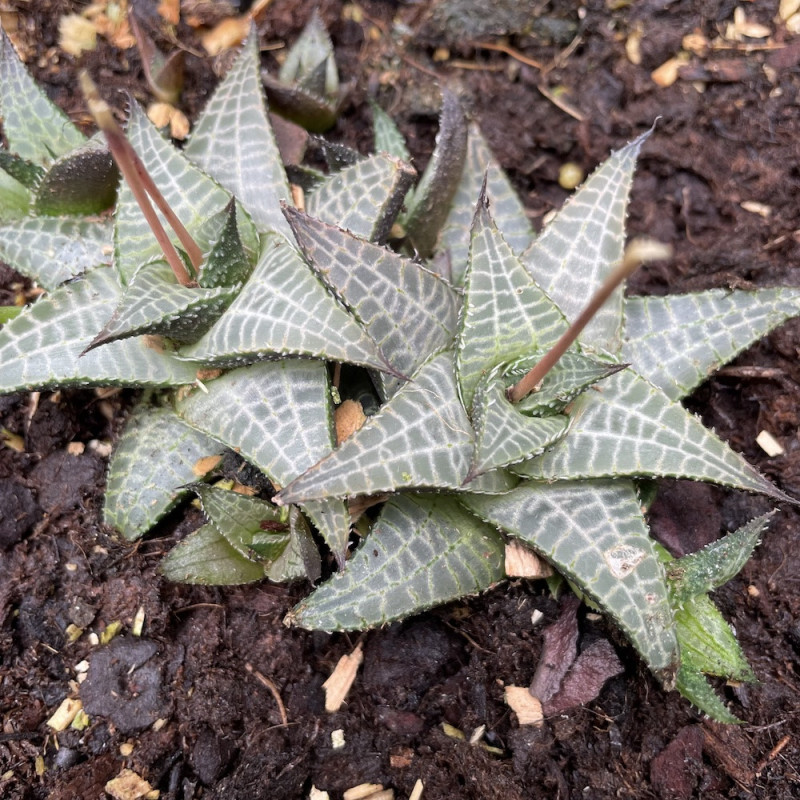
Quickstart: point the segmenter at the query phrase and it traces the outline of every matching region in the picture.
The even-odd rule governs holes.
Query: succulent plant
[[[44,173],[82,141],[36,89],[4,36],[0,45],[0,107],[11,152],[3,155],[0,256],[50,292],[0,329],[0,392],[112,384],[144,388],[110,463],[104,519],[130,541],[146,533],[190,490],[196,494],[209,521],[170,552],[161,568],[169,579],[218,584],[320,577],[313,525],[341,570],[290,612],[289,623],[327,631],[370,628],[479,591],[504,579],[504,542],[516,538],[542,556],[625,633],[657,677],[718,719],[735,720],[703,676],[752,677],[740,649],[707,593],[739,570],[768,522],[761,517],[698,554],[674,561],[650,539],[639,482],[661,475],[703,481],[789,499],[679,404],[709,373],[800,310],[800,289],[718,290],[666,297],[625,297],[620,280],[632,257],[625,249],[624,220],[635,161],[647,133],[609,157],[538,236],[476,127],[468,126],[454,96],[446,94],[435,154],[416,188],[400,134],[383,112],[376,112],[376,155],[350,157],[329,175],[318,175],[300,210],[294,206],[263,102],[256,37],[252,36],[210,100],[183,152],[164,140],[134,105],[125,133],[137,156],[122,156],[123,174],[112,221],[85,218],[79,203],[71,216],[49,217],[37,205],[36,186],[14,178],[23,162]],[[267,476],[276,493],[269,500],[206,483],[229,449]],[[337,442],[334,420],[355,409],[354,431]],[[347,559],[353,521],[363,543]],[[112,150],[127,145],[105,120]],[[97,117],[109,112],[93,97]]]

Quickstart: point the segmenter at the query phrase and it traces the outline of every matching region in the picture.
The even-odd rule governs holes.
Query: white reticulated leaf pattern
[[[481,193],[482,179],[486,178],[486,191],[494,217],[504,238],[515,253],[522,253],[532,242],[534,235],[522,204],[488,147],[477,126],[473,124],[469,129],[466,163],[447,218],[441,232],[437,250],[450,263],[450,277],[454,284],[461,285],[466,271],[470,244],[470,230],[474,216],[476,199]]]
[[[57,289],[0,329],[0,393],[54,386],[118,385],[133,386],[175,386],[194,382],[196,367],[172,356],[146,337],[140,337],[110,344],[82,355],[106,320],[109,311],[120,298],[121,292],[115,272],[107,268],[99,268]]]
[[[311,629],[334,630],[357,630],[371,628],[418,612],[435,605],[482,591],[504,578],[503,565],[504,545],[497,533],[463,510],[453,498],[411,495],[394,498],[387,503],[369,535],[348,563],[346,570],[319,588],[291,612],[286,621]]]
[[[635,369],[675,400],[685,397],[715,370],[782,322],[800,313],[800,289],[768,288],[753,292],[718,289],[698,293],[660,297],[628,297],[625,306],[625,337],[621,358],[632,363]]]
[[[533,482],[523,484],[508,494],[500,497],[467,497],[464,501],[477,515],[525,542],[546,558],[565,576],[602,608],[630,638],[649,665],[668,685],[672,682],[678,663],[678,649],[663,567],[658,560],[644,520],[633,483],[623,480],[568,482],[553,484]]]
[[[471,425],[457,395],[451,352],[445,351],[430,358],[416,374],[373,416],[335,451],[283,490],[275,502],[294,503],[330,497],[341,497],[390,491],[400,488],[455,488],[461,485],[468,474],[474,446]]]
[[[636,158],[643,143],[649,134],[645,134],[610,156],[564,206],[522,257],[522,262],[536,281],[556,303],[569,321],[574,321],[614,267],[621,261],[624,247],[626,209]],[[615,354],[622,344],[621,318],[624,288],[620,285],[583,331],[579,340]]]
[[[133,104],[126,132],[128,138],[167,203],[204,253],[213,244],[203,223],[226,206],[230,199],[228,192],[206,175],[161,136],[137,104]],[[137,204],[127,183],[123,181],[120,188],[115,215],[115,264],[125,285],[142,264],[163,256],[163,252]],[[178,241],[165,219],[158,213],[171,239],[178,245]]]
[[[97,266],[110,264],[113,234],[110,223],[62,217],[30,217],[0,228],[0,259],[7,263],[48,290],[54,289],[66,280],[73,278]]]
[[[0,113],[3,123],[3,133],[10,150],[23,158],[40,165],[48,165],[56,158],[83,144],[86,140],[65,114],[51,102],[30,75],[18,57],[8,36],[0,28]]]
[[[187,357],[210,364],[233,364],[250,362],[275,354],[313,356],[335,361],[353,363],[384,370],[387,365],[374,342],[355,319],[341,305],[312,271],[299,252],[282,237],[275,233],[265,243],[261,257],[247,283],[221,319],[194,345],[182,351]]]
[[[625,370],[603,381],[602,392],[586,392],[575,403],[573,424],[568,436],[539,458],[514,467],[514,471],[524,476],[551,480],[621,476],[688,478],[758,492],[785,499],[784,495],[727,445],[702,425],[701,421],[631,370]]]
[[[465,280],[465,294],[459,321],[456,362],[461,394],[467,408],[471,407],[473,394],[479,382],[493,367],[537,350],[544,351],[557,341],[567,327],[567,323],[557,307],[533,281],[503,238],[490,216],[485,197],[482,195],[472,228],[469,264]]]
[[[362,323],[389,362],[403,375],[410,375],[434,352],[451,344],[457,320],[459,301],[453,289],[436,275],[418,264],[387,249],[358,238],[348,232],[306,216],[292,209],[287,209],[287,214],[298,242],[316,272]],[[391,375],[378,374],[378,387],[384,399],[392,395],[404,381]]]
[[[185,485],[201,479],[207,470],[203,459],[222,453],[223,447],[209,437],[186,424],[172,410],[165,408],[155,409],[147,402],[138,406],[131,416],[117,445],[109,465],[103,514],[105,523],[119,530],[125,539],[132,540],[139,538],[170,510],[186,492]]]
[[[289,188],[273,132],[267,114],[262,91],[257,36],[253,28],[241,52],[223,81],[218,86],[200,118],[184,151],[187,157],[237,197],[261,231],[274,230],[288,235],[288,227],[280,209],[280,202],[290,200]]]
[[[306,198],[306,210],[310,215],[330,224],[335,225],[367,240],[381,242],[385,240],[402,205],[405,195],[416,173],[407,164],[384,154],[378,154],[362,160],[332,175]]]
[[[330,452],[333,446],[333,439],[327,368],[319,361],[285,359],[275,362],[265,362],[232,371],[208,383],[206,392],[196,391],[178,403],[176,412],[189,424],[230,447],[264,472],[277,487],[284,486]],[[343,557],[349,531],[349,518],[343,503],[334,500],[305,504],[305,509],[337,557]]]

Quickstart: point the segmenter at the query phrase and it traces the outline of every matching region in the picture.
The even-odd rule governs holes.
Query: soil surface
[[[202,520],[195,509],[175,513],[147,540],[127,545],[100,523],[105,460],[134,396],[66,391],[0,398],[0,427],[23,438],[23,449],[0,448],[0,795],[11,800],[105,798],[105,783],[129,768],[170,800],[306,798],[314,785],[336,798],[360,783],[382,784],[404,799],[421,779],[426,800],[445,798],[676,798],[791,798],[800,796],[800,519],[796,508],[781,506],[754,557],[714,598],[735,628],[760,683],[718,687],[744,726],[727,727],[708,722],[675,693],[665,694],[618,633],[584,607],[577,612],[581,649],[610,642],[625,669],[582,705],[550,714],[542,727],[521,727],[503,700],[504,685],[529,686],[540,658],[546,626],[572,612],[539,582],[511,582],[482,596],[364,635],[328,635],[285,628],[282,617],[309,588],[262,584],[224,590],[168,584],[156,573],[159,558]],[[497,3],[497,18],[487,19],[488,3],[439,2],[319,2],[351,93],[330,138],[367,150],[372,146],[368,97],[373,97],[397,119],[421,168],[433,149],[439,83],[455,87],[517,187],[536,226],[568,196],[558,183],[559,167],[570,160],[588,172],[614,149],[658,122],[642,153],[630,210],[629,230],[673,244],[674,261],[635,274],[630,291],[659,294],[713,287],[800,285],[800,41],[776,21],[778,1],[674,0],[555,2]],[[786,492],[800,498],[800,320],[776,331],[699,388],[687,405]],[[98,49],[75,60],[58,46],[58,19],[84,2],[0,2],[0,10],[36,77],[79,124],[88,120],[75,88],[77,67],[88,66],[109,101],[122,111],[128,90],[141,102],[151,102],[138,53],[100,39]],[[650,516],[654,532],[676,552],[690,552],[770,507],[763,498],[682,482],[664,482]],[[174,40],[187,49],[183,110],[193,119],[214,86],[226,59],[205,56],[186,12]],[[258,18],[265,66],[275,69],[275,44],[294,41],[313,4],[274,0]],[[322,686],[336,662],[362,642],[365,661],[341,711],[326,714]],[[55,733],[44,724],[64,699],[79,694],[90,717],[88,728]],[[697,34],[673,84],[660,86],[650,74],[680,51],[686,34]],[[771,37],[736,40],[739,4]],[[29,285],[0,266],[0,302],[7,303]],[[786,454],[769,458],[754,441],[762,429],[776,436]],[[200,19],[227,4],[183,3]],[[116,621],[122,630],[108,645],[95,643]],[[131,634],[138,609],[144,609],[143,636]],[[156,2],[136,2],[143,16],[155,14]],[[345,746],[333,748],[331,734],[343,730]],[[169,39],[155,27],[156,42],[167,49]]]

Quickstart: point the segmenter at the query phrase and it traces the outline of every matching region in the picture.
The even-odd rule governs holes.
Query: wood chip
[[[198,477],[202,477],[212,470],[219,464],[222,459],[222,455],[214,455],[201,458],[196,461],[192,467],[192,473]]]
[[[46,722],[47,726],[58,732],[63,731],[71,724],[77,715],[83,708],[81,700],[76,698],[65,698],[58,708]]]
[[[551,577],[554,573],[552,567],[538,556],[535,552],[516,539],[509,542],[505,548],[505,572],[510,577],[521,577],[533,579]]]
[[[364,783],[346,790],[343,794],[343,800],[365,800],[365,798],[370,798],[377,793],[383,791],[383,786],[379,784]]]
[[[334,416],[337,442],[337,447],[354,433],[361,428],[366,421],[366,417],[360,402],[352,399],[346,399],[336,408]]]
[[[215,56],[232,47],[239,45],[246,37],[251,24],[249,16],[245,15],[238,17],[231,17],[224,19],[213,28],[202,36],[201,40],[204,48],[210,56]]]
[[[541,701],[531,695],[527,687],[511,686],[507,686],[505,690],[505,700],[507,704],[516,714],[520,725],[534,725],[538,727],[542,725],[543,717]]]
[[[312,785],[311,789],[309,793],[309,800],[329,800],[329,794],[325,791],[319,789]]]
[[[785,450],[778,440],[766,430],[762,430],[756,438],[756,442],[768,456],[773,457],[779,456],[785,454]]]
[[[662,88],[666,88],[672,85],[678,80],[680,68],[688,62],[688,54],[680,54],[665,62],[651,73],[651,80]]]
[[[352,654],[342,656],[330,676],[323,685],[326,694],[325,709],[328,713],[334,713],[340,709],[355,679],[357,671],[363,660],[362,644],[359,642]]]
[[[141,800],[144,798],[151,797],[152,787],[148,782],[136,773],[129,769],[123,769],[117,777],[107,782],[104,790],[116,800]]]
[[[771,206],[755,201],[744,201],[740,203],[741,208],[751,213],[767,218],[771,215],[773,209]]]
[[[409,800],[420,800],[423,793],[424,785],[421,779],[417,779],[410,795],[409,796]]]

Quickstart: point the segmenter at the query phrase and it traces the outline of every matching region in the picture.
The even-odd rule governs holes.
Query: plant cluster
[[[90,150],[112,175],[108,151],[85,139],[36,87],[4,35],[0,44],[0,104],[9,150],[0,156],[0,257],[46,289],[47,294],[0,329],[0,392],[75,386],[128,386],[146,390],[132,413],[109,466],[104,519],[130,541],[145,534],[191,490],[209,520],[165,557],[162,573],[174,580],[213,584],[320,577],[316,530],[340,569],[289,614],[290,623],[326,631],[370,628],[482,590],[504,580],[504,543],[514,538],[534,550],[623,631],[659,679],[720,720],[735,720],[703,676],[753,679],[747,662],[708,593],[741,569],[768,520],[757,519],[699,553],[674,561],[652,541],[643,509],[642,485],[656,476],[687,478],[788,499],[679,403],[709,374],[800,309],[800,289],[716,290],[666,297],[625,297],[620,279],[633,257],[625,251],[624,221],[635,161],[647,133],[610,156],[538,236],[477,128],[467,123],[455,97],[445,91],[439,136],[431,162],[417,184],[400,132],[383,112],[375,108],[376,155],[333,149],[330,173],[298,168],[305,187],[301,211],[288,181],[265,109],[255,33],[210,100],[182,152],[164,139],[135,104],[120,138],[99,98],[91,98],[124,174],[111,219],[78,198],[97,197],[82,166],[69,166],[57,204],[47,203],[54,174]],[[219,459],[230,449],[267,476],[275,492],[269,500],[231,491],[214,482]],[[312,69],[319,91],[334,91],[328,58]],[[346,412],[357,421],[336,439]],[[363,543],[348,554],[354,527]]]

